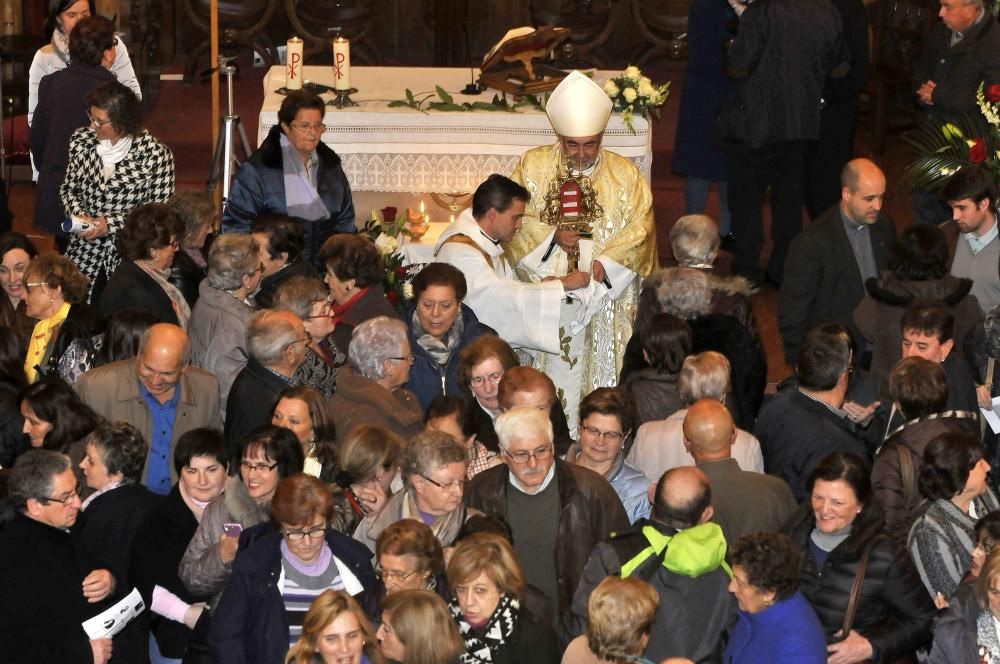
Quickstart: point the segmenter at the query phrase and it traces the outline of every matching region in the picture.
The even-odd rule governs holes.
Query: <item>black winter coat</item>
[[[249,232],[252,220],[265,213],[287,214],[282,153],[280,142],[281,127],[277,125],[272,128],[258,149],[239,169],[223,214],[223,232]],[[317,186],[318,194],[330,214],[329,218],[304,222],[304,253],[306,260],[318,268],[318,253],[325,240],[336,233],[352,233],[356,231],[355,214],[349,182],[341,166],[341,157],[321,141],[315,150],[318,157]]]
[[[233,564],[233,571],[220,600],[213,613],[209,642],[215,664],[282,664],[289,647],[289,633],[284,604],[277,584],[281,571],[280,533],[274,532],[269,524],[260,524],[241,535],[240,549]],[[327,530],[326,540],[336,558],[346,565],[365,589],[357,598],[363,608],[372,606],[367,596],[375,589],[376,578],[370,562],[371,554],[364,545],[333,530]]]
[[[93,564],[81,555],[66,532],[18,514],[0,532],[0,652],[6,664],[92,664],[93,656],[88,637],[80,624],[108,607],[105,603],[90,605],[82,595],[82,582],[86,575],[101,566]]]
[[[178,325],[178,319],[171,300],[162,287],[132,260],[123,260],[109,279],[101,295],[99,304],[102,314],[109,319],[120,311],[128,309],[146,312],[154,316],[158,322]]]
[[[30,449],[30,443],[28,438],[23,432],[24,421],[21,415],[17,398],[18,391],[15,385],[0,378],[0,467],[5,468],[12,467],[16,458],[22,453]]]
[[[551,626],[546,624],[530,612],[522,602],[513,631],[508,639],[499,649],[492,653],[492,663],[497,664],[553,664],[559,661],[560,650],[557,638]]]
[[[253,299],[259,308],[272,308],[278,288],[287,281],[294,277],[319,277],[315,268],[302,257],[298,257],[277,272],[261,279],[258,290]]]
[[[92,356],[95,351],[92,345],[92,338],[103,333],[106,326],[106,322],[97,309],[84,302],[71,305],[67,319],[60,326],[56,337],[52,343],[48,358],[40,373],[46,376],[59,376],[59,361],[72,343],[78,339],[87,346]]]
[[[409,379],[405,387],[416,395],[422,408],[426,410],[432,400],[436,397],[445,395],[459,397],[465,396],[467,392],[460,386],[458,375],[459,355],[462,349],[484,333],[495,333],[492,329],[480,323],[472,309],[461,303],[461,314],[464,326],[461,340],[450,355],[446,366],[442,367],[436,364],[428,352],[418,344],[412,320],[412,309],[407,320],[407,334],[412,352],[415,358],[410,370]]]
[[[810,549],[810,536],[815,526],[815,518],[810,506],[804,504],[785,529],[804,557],[805,564],[799,589],[814,608],[826,635],[828,643],[838,640],[834,635],[842,628],[849,597],[865,545],[871,541],[875,541],[869,558],[853,625],[853,629],[869,640],[877,653],[875,662],[891,662],[913,651],[931,639],[930,629],[936,610],[907,553],[894,545],[883,532],[883,523],[877,507],[868,523],[862,523],[863,516],[856,519],[850,536],[832,551],[822,568],[818,569]]]
[[[170,271],[169,282],[178,288],[191,308],[193,309],[200,294],[199,289],[200,283],[207,275],[207,267],[203,267],[194,261],[185,250],[181,249],[175,253]]]
[[[211,595],[199,596],[190,592],[178,577],[178,567],[186,549],[198,526],[198,521],[181,496],[176,484],[168,496],[150,512],[140,525],[134,537],[131,552],[131,582],[140,592],[147,605],[151,607],[153,587],[158,585],[189,604],[210,601]],[[183,657],[188,640],[192,631],[185,625],[149,611],[150,630],[155,635],[160,652],[164,657],[178,659]]]
[[[239,461],[238,452],[244,437],[258,426],[271,423],[271,410],[277,402],[279,393],[290,385],[250,356],[246,365],[236,377],[229,394],[226,407],[225,436],[226,448],[231,460]]]

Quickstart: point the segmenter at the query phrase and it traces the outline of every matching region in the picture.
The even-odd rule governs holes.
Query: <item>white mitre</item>
[[[600,86],[581,72],[574,70],[560,82],[548,98],[545,109],[553,129],[559,136],[577,138],[593,136],[601,133],[605,130],[613,105],[612,101]]]

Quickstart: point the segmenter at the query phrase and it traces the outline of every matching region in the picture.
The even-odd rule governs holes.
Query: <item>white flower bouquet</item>
[[[603,86],[605,92],[613,102],[613,109],[622,113],[624,123],[632,134],[636,134],[633,122],[633,117],[636,113],[648,119],[650,116],[659,119],[659,109],[665,102],[669,94],[670,82],[657,86],[635,66],[628,66],[620,76],[609,79]]]

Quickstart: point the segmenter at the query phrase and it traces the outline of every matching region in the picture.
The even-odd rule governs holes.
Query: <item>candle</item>
[[[286,49],[286,78],[285,87],[289,90],[300,90],[302,86],[303,41],[295,35],[287,40]]]
[[[350,41],[342,37],[337,37],[333,42],[333,63],[335,84],[334,89],[340,91],[345,91],[350,90]]]
[[[429,224],[429,214],[425,214],[423,218],[425,224]]]
[[[455,222],[455,218],[454,214],[451,214],[448,222],[453,224]]]

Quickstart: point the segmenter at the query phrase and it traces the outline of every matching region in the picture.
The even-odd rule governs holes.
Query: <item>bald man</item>
[[[138,356],[93,369],[81,375],[75,386],[82,400],[108,421],[123,420],[138,428],[150,445],[143,482],[152,492],[166,495],[177,480],[172,462],[174,445],[183,433],[199,427],[221,428],[219,383],[213,374],[189,365],[190,346],[187,334],[177,325],[161,323],[148,328],[141,340]]]
[[[724,405],[716,400],[705,399],[697,402],[689,408],[683,422],[684,446],[694,458],[698,468],[706,474],[712,488],[713,521],[721,527],[730,546],[742,535],[762,530],[779,531],[797,507],[793,493],[785,481],[780,478],[741,469],[738,462],[730,455],[737,431],[730,413]]]
[[[683,466],[666,471],[655,486],[651,518],[638,520],[630,529],[616,533],[595,547],[587,563],[570,609],[563,618],[562,635],[565,644],[585,631],[589,596],[600,581],[609,576],[635,577],[649,582],[660,594],[660,604],[644,655],[648,660],[659,661],[669,656],[686,657],[697,662],[722,661],[722,635],[734,616],[736,605],[728,590],[730,571],[724,561],[726,546],[722,529],[713,521],[712,489],[707,475],[697,467]]]
[[[845,166],[841,174],[841,200],[805,228],[791,243],[786,261],[779,302],[779,326],[782,336],[786,362],[794,368],[805,332],[818,324],[837,321],[848,326],[859,345],[859,352],[864,349],[864,342],[853,321],[853,312],[865,294],[864,282],[886,268],[895,240],[895,225],[882,208],[886,187],[885,175],[877,165],[866,159],[854,159]]]

